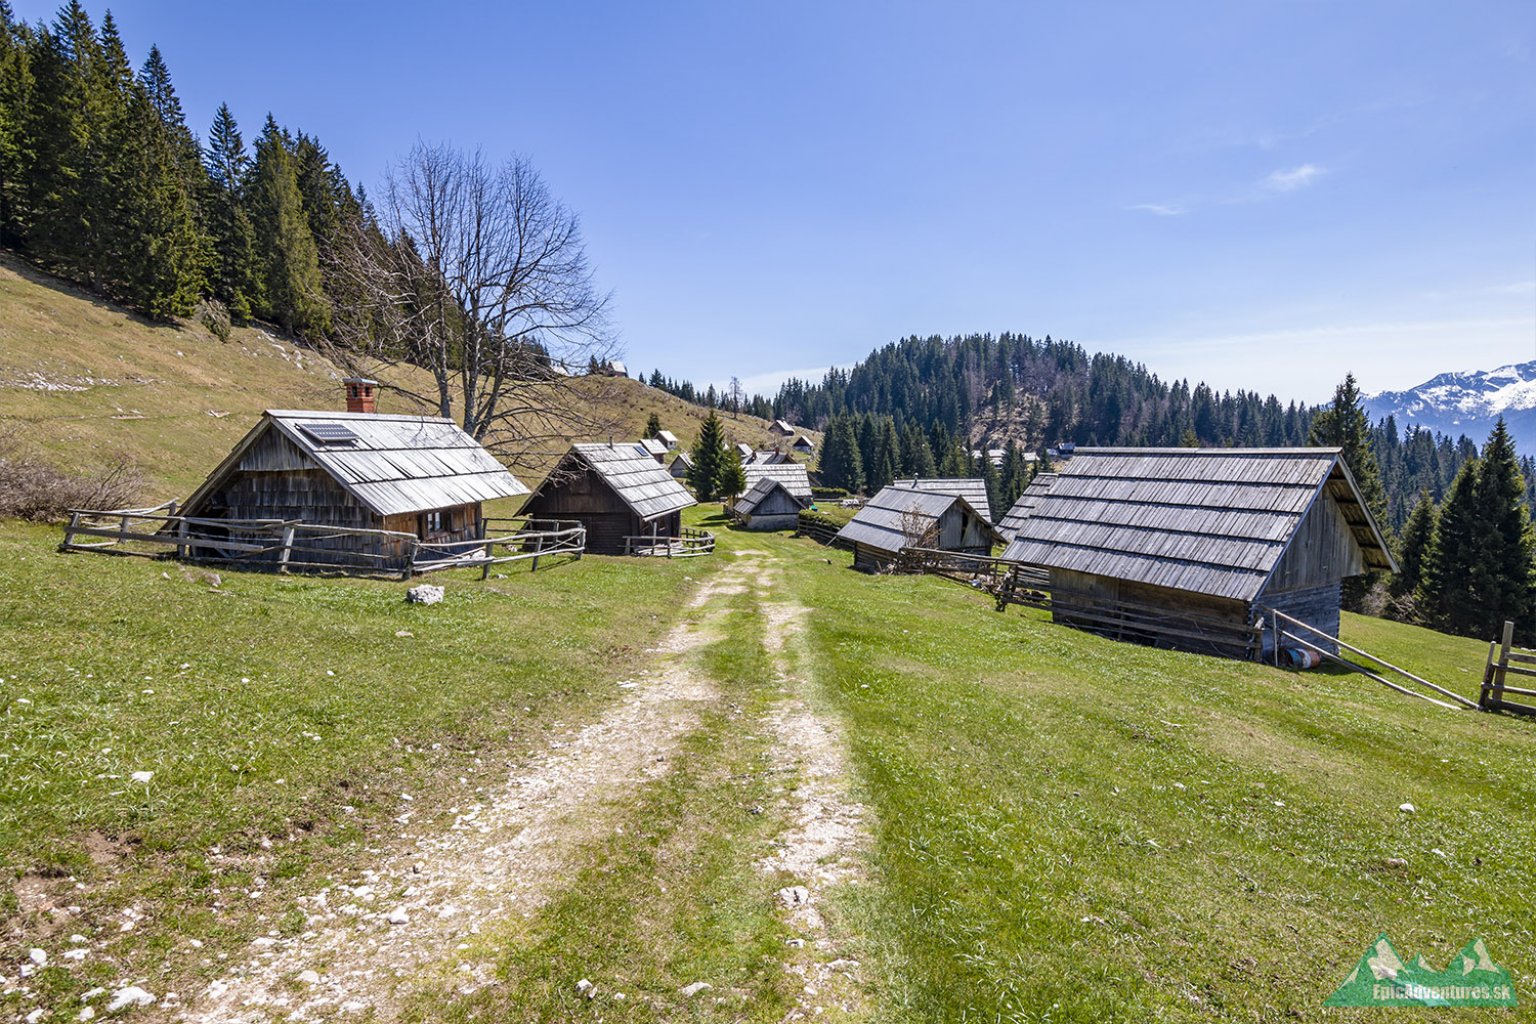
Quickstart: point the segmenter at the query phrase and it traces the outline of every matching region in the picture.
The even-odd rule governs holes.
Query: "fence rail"
[[[106,510],[72,509],[59,550],[65,552],[91,552],[292,571],[408,577],[449,568],[483,567],[487,576],[492,565],[531,559],[535,571],[541,559],[556,557],[579,558],[585,549],[586,530],[579,522],[522,518],[483,520],[482,529],[496,524],[507,532],[459,541],[427,540],[406,532],[312,524],[290,519],[224,519],[178,515],[174,502],[152,508]]]
[[[713,554],[717,538],[708,531],[688,527],[684,527],[678,536],[662,535],[658,534],[629,536],[624,537],[624,550],[626,555],[675,558],[696,557]]]
[[[1513,622],[1505,621],[1500,640],[1491,642],[1480,693],[1479,706],[1487,711],[1500,711],[1529,716],[1536,716],[1536,705],[1507,700],[1508,695],[1536,698],[1536,688],[1508,685],[1508,676],[1513,675],[1520,678],[1536,678],[1536,652],[1513,647]]]
[[[1396,691],[1455,711],[1462,707],[1477,708],[1478,704],[1450,690],[1433,683],[1291,616],[1271,608],[1261,612],[1270,617],[1274,634],[1274,650],[1276,665],[1280,663],[1280,653],[1285,640],[1311,651],[1319,656],[1372,679]],[[1413,690],[1386,677],[1382,672],[1390,672],[1410,682],[1429,689],[1451,699],[1452,703]],[[1376,671],[1355,661],[1344,658],[1336,652],[1340,648],[1349,651],[1382,671]],[[1298,634],[1297,629],[1304,630],[1312,636],[1310,640]],[[1326,649],[1329,644],[1334,645],[1334,650]]]

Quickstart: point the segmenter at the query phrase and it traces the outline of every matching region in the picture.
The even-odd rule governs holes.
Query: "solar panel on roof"
[[[299,429],[314,440],[324,445],[339,444],[351,444],[359,439],[358,435],[346,426],[338,423],[305,423],[299,425]]]

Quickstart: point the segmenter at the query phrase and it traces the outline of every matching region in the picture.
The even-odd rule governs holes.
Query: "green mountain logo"
[[[1364,954],[1352,972],[1323,1005],[1337,1007],[1410,1006],[1517,1006],[1511,975],[1492,960],[1481,937],[1470,941],[1444,971],[1435,971],[1421,954],[1405,962],[1384,932]]]

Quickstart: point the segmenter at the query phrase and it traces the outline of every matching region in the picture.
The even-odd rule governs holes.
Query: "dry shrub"
[[[232,332],[232,326],[230,314],[224,304],[214,299],[204,299],[198,304],[193,316],[194,320],[205,328],[222,342],[228,342]]]
[[[99,470],[84,474],[72,474],[62,471],[27,452],[23,444],[20,427],[0,429],[0,518],[17,518],[38,522],[55,522],[66,518],[69,508],[113,509],[131,506],[142,488],[142,477],[129,456],[119,455]]]

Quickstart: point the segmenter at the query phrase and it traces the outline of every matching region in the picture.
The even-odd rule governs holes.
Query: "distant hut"
[[[1056,477],[1055,473],[1038,473],[1026,487],[1018,499],[997,525],[999,532],[1007,543],[1012,541],[1024,519],[1028,518],[1038,506],[1041,499],[1049,490]]]
[[[1279,449],[1077,449],[1016,523],[1004,559],[1048,570],[1054,618],[1083,628],[1172,648],[1240,657],[1272,653],[1273,629],[1258,638],[1256,625],[1275,609],[1332,637],[1339,635],[1341,579],[1371,570],[1394,571],[1394,560],[1337,448]],[[1322,647],[1332,647],[1315,636],[1305,637]]]
[[[788,463],[792,461],[790,455],[777,449],[770,450],[754,451],[750,465],[772,465]]]
[[[908,488],[964,497],[979,512],[991,523],[992,519],[990,504],[985,479],[979,478],[917,478],[895,481],[896,485]]]
[[[756,453],[750,445],[743,443],[735,443],[734,448],[740,458],[743,465],[751,464],[755,459]]]
[[[654,460],[659,464],[664,464],[668,448],[662,440],[654,439],[643,439],[637,443],[637,447],[643,455]]]
[[[769,428],[771,432],[776,435],[786,437],[794,435],[796,429],[785,420],[781,418],[774,420]]]
[[[580,521],[587,528],[586,552],[598,554],[627,554],[643,547],[664,545],[682,536],[681,510],[696,504],[693,496],[663,467],[628,444],[578,443],[572,447],[529,500],[524,513],[540,518]]]
[[[656,435],[656,439],[662,442],[669,451],[677,449],[679,445],[679,441],[675,434],[666,430],[660,430]]]
[[[743,493],[749,490],[760,481],[764,479],[773,479],[782,483],[790,495],[808,505],[812,498],[811,485],[806,467],[802,464],[790,462],[781,463],[756,463],[743,467],[747,486]]]
[[[838,533],[836,539],[839,544],[854,549],[854,567],[873,572],[889,568],[905,548],[918,547],[980,555],[989,555],[993,544],[1001,539],[983,513],[962,496],[915,488],[905,483],[885,487],[865,504]]]
[[[803,498],[794,494],[781,478],[761,474],[752,486],[731,505],[731,516],[748,530],[777,530],[797,527],[799,512],[810,504],[808,487]]]
[[[693,466],[693,461],[688,452],[679,452],[669,465],[669,473],[675,480],[685,480],[688,472]]]
[[[815,443],[806,435],[800,435],[796,437],[791,446],[793,450],[805,454],[813,453],[815,449]]]
[[[409,561],[418,541],[443,544],[483,537],[483,502],[526,494],[529,490],[479,444],[449,419],[374,413],[374,381],[348,379],[349,412],[269,410],[182,505],[180,515],[201,520],[286,520],[316,526],[391,532],[396,535],[358,533],[305,536],[305,562],[357,568],[398,568]],[[224,557],[217,540],[246,541],[237,525],[221,534],[219,527],[198,526],[199,542],[190,545],[192,557]]]

